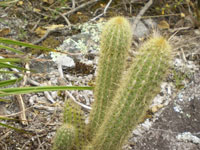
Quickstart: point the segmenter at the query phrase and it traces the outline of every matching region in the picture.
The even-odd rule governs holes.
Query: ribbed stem
[[[122,17],[114,17],[106,24],[102,34],[101,41],[101,46],[100,57],[98,65],[98,71],[94,93],[95,102],[94,103],[92,107],[93,108],[90,115],[90,121],[88,127],[88,134],[90,138],[94,135],[96,131],[103,121],[105,114],[107,111],[107,109],[111,103],[116,90],[118,88],[119,82],[121,78],[126,65],[125,65],[128,52],[130,48],[131,42],[131,30],[129,22],[124,18]]]

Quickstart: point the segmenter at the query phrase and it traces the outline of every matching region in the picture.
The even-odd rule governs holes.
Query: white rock
[[[200,138],[198,138],[198,137],[193,135],[189,132],[185,132],[180,134],[179,134],[175,137],[180,141],[188,142],[192,142],[196,144],[200,144]]]
[[[70,67],[74,67],[75,65],[75,64],[74,60],[70,57],[69,57],[66,55],[52,52],[51,53],[52,60],[58,64],[62,65],[63,66]]]

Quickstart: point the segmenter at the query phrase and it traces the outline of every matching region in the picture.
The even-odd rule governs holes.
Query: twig
[[[40,83],[37,82],[33,80],[29,79],[28,78],[28,82],[32,84],[32,85],[39,86],[40,86]]]
[[[82,4],[79,6],[65,13],[63,13],[64,16],[69,15],[81,9],[82,8],[83,8],[93,3],[100,1],[101,0],[91,0],[87,2],[83,4]],[[57,17],[56,19],[58,19]]]
[[[170,40],[174,38],[174,37],[179,31],[183,30],[187,30],[191,28],[192,27],[182,27],[178,28],[174,28],[172,31],[172,32],[176,32],[172,34],[168,40],[170,41]]]
[[[50,8],[46,8],[49,10],[59,14],[60,16],[64,18],[65,21],[69,28],[70,26],[71,28],[71,24],[67,17],[58,11],[55,10]]]
[[[65,95],[68,95],[76,104],[80,105],[80,106],[88,111],[89,110],[91,110],[91,107],[88,106],[81,103],[77,101],[74,97],[69,91],[65,91]],[[64,75],[60,74],[59,83],[59,84],[64,85],[66,85],[65,80],[65,79],[61,77]],[[59,73],[60,73],[60,72],[59,71]]]
[[[56,65],[58,66],[58,71],[60,75],[61,78],[65,78],[64,77],[62,66],[61,64]]]
[[[71,26],[71,24],[67,17],[62,14],[59,12],[58,13],[59,15],[63,17],[66,23],[67,23],[70,28]]]
[[[4,141],[2,140],[4,139],[9,136],[10,136],[10,135],[12,132],[12,130],[9,130],[9,131],[0,137],[0,141]]]
[[[16,95],[16,98],[19,104],[21,112],[20,115],[20,119],[22,124],[24,125],[28,125],[28,122],[26,118],[25,109],[25,105],[23,101],[22,95]]]
[[[44,94],[47,99],[52,103],[55,103],[55,101],[52,97],[48,91],[44,91]],[[39,86],[43,86],[41,84],[33,80],[29,79],[28,78],[28,82],[34,85]]]
[[[39,39],[31,43],[33,44],[37,44],[41,42],[45,39],[46,39],[49,34],[53,32],[53,30],[47,30],[45,34],[43,35],[45,36],[43,36]],[[54,28],[54,30],[55,30],[55,29]]]
[[[187,61],[185,54],[183,50],[183,48],[181,48],[181,51],[184,62],[186,63]]]
[[[127,8],[125,0],[123,0],[124,7],[126,11],[129,9]]]
[[[45,133],[40,135],[36,134],[37,135],[33,136],[27,140],[24,144],[21,149],[25,149],[25,146],[32,141],[33,141],[37,138],[42,137],[47,135],[47,133]],[[37,132],[36,131],[36,133],[37,133]]]
[[[145,4],[145,5],[140,11],[133,23],[132,28],[133,30],[131,31],[135,31],[137,25],[139,21],[144,14],[151,5],[152,5],[153,1],[154,0],[149,0],[149,2]]]
[[[129,12],[132,16],[132,7],[131,2],[129,8]]]
[[[92,108],[77,101],[74,97],[69,91],[65,91],[66,93],[74,102],[82,107],[87,110],[91,110]]]
[[[134,3],[138,1],[139,0],[130,0],[132,1],[127,0],[129,4],[129,12],[132,16],[132,3]],[[126,3],[123,4],[126,5]],[[128,9],[127,8],[127,10],[128,10]]]
[[[72,0],[72,7],[74,10],[75,6],[75,0]]]
[[[52,113],[55,111],[55,107],[43,106],[37,105],[35,105],[32,107],[40,110],[44,110],[48,111]],[[57,110],[61,111],[62,109],[57,107],[56,110]]]
[[[44,90],[44,94],[47,99],[52,103],[55,103],[54,99],[52,97],[49,92],[45,91]]]
[[[1,138],[0,140],[0,147],[1,147],[6,150],[9,149],[6,147],[8,147],[6,143],[2,142]]]
[[[45,36],[43,36],[39,39],[31,43],[33,44],[37,44],[41,42],[42,41],[47,38],[48,35],[52,33],[60,30],[63,30],[70,27],[67,27],[69,26],[62,28],[48,29],[44,35]]]
[[[94,21],[98,18],[106,14],[107,10],[110,5],[112,1],[113,0],[110,0],[107,4],[103,12],[104,13],[102,13],[94,18],[89,21]]]
[[[24,104],[22,95],[20,94],[21,95],[16,95],[16,98],[19,104],[21,112],[20,115],[21,123],[24,125],[28,125],[28,122],[26,116],[26,112],[25,114],[26,110],[25,112],[26,108],[25,110],[25,104]],[[26,71],[26,74],[24,76],[23,81],[21,85],[21,86],[25,86],[27,82],[27,77],[29,76],[30,72],[31,71]],[[29,70],[30,68],[28,63],[26,63],[25,68]]]
[[[44,141],[42,144],[40,138],[38,137],[37,136],[38,146],[37,150],[42,150],[40,149],[44,150],[43,143],[44,145]],[[36,134],[37,134],[37,133],[36,132]]]
[[[139,1],[140,0],[131,0],[130,3],[131,4]]]
[[[8,115],[6,115],[0,116],[1,117],[11,117],[16,116],[22,113],[22,111],[19,111],[19,112]],[[33,108],[32,106],[27,108],[24,110],[26,111],[30,109]]]
[[[41,20],[42,19],[39,19],[34,26],[30,31],[32,34],[34,31],[37,27]]]

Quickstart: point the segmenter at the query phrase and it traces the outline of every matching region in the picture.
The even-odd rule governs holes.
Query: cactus
[[[85,118],[84,113],[79,106],[80,105],[78,105],[71,100],[70,99],[66,101],[65,104],[63,115],[63,120],[64,124],[67,123],[71,124],[72,125],[76,128],[76,137],[74,142],[76,146],[76,150],[81,150],[84,144],[85,138],[85,130],[86,132],[85,125]]]
[[[131,28],[129,23],[125,18],[121,17],[114,17],[108,21],[103,30],[102,37],[101,36],[100,56],[98,69],[95,88],[94,91],[94,95],[95,101],[92,107],[93,108],[90,114],[90,119],[89,124],[87,130],[88,136],[91,138],[95,133],[95,132],[99,126],[103,121],[107,107],[110,105],[116,90],[118,87],[122,74],[125,69],[125,64],[128,52],[130,48],[132,35],[131,34]]]
[[[159,91],[159,86],[167,71],[171,57],[171,48],[168,42],[162,36],[153,36],[141,46],[137,55],[132,62],[128,71],[125,71],[127,54],[131,44],[131,30],[128,21],[122,17],[114,17],[107,23],[103,31],[101,39],[101,53],[100,55],[98,71],[94,93],[95,102],[94,102],[90,116],[90,121],[86,129],[86,127],[84,114],[79,106],[69,99],[65,104],[63,119],[64,125],[58,129],[54,142],[54,150],[62,149],[71,150],[120,150],[127,138],[131,130],[140,122],[153,98]]]
[[[64,124],[59,128],[57,130],[56,135],[54,139],[54,141],[53,150],[72,150],[75,144],[74,142],[76,137],[76,131],[74,127],[72,125],[68,124]]]
[[[159,86],[163,78],[166,74],[167,69],[169,65],[171,54],[171,48],[168,42],[162,37],[154,36],[147,41],[139,50],[138,55],[134,59],[127,73],[123,78],[114,98],[111,105],[109,110],[106,113],[105,119],[101,125],[90,143],[90,146],[86,147],[87,150],[120,150],[130,132],[138,123],[144,115],[152,99],[159,91]],[[101,90],[104,91],[104,89]]]

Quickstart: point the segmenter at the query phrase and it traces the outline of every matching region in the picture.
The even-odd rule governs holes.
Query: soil
[[[125,147],[126,150],[130,149],[135,150],[196,150],[200,149],[200,115],[199,111],[200,107],[200,50],[199,46],[200,38],[200,32],[199,28],[193,21],[193,17],[184,11],[187,9],[179,7],[179,13],[183,11],[185,13],[185,17],[176,14],[178,10],[174,10],[165,15],[160,15],[159,11],[157,12],[155,8],[161,6],[156,3],[146,11],[144,18],[151,18],[159,27],[158,29],[161,34],[170,39],[174,50],[174,58],[170,72],[168,76],[161,87],[161,92],[154,100],[142,123],[134,130],[130,137],[129,142]],[[31,1],[23,0],[2,7],[0,1],[0,37],[3,37],[55,48],[62,44],[65,39],[81,32],[77,26],[91,20],[103,12],[108,0],[93,3],[82,8],[67,15],[71,26],[70,28],[66,20],[57,12],[64,13],[74,9],[70,0],[58,1],[51,0]],[[61,125],[62,112],[62,108],[64,100],[64,92],[50,92],[53,102],[47,98],[46,94],[42,93],[34,93],[23,95],[23,99],[26,109],[26,116],[28,121],[25,125],[19,116],[21,110],[15,96],[4,98],[11,101],[7,102],[0,102],[0,116],[6,116],[14,120],[1,120],[1,122],[20,129],[23,129],[26,133],[14,130],[0,126],[0,150],[50,150],[52,146],[52,140],[55,134],[56,128]],[[94,86],[95,71],[97,66],[98,53],[88,53],[84,54],[78,59],[73,58],[76,64],[74,68],[64,68],[65,79],[64,83],[67,85],[77,85]],[[36,65],[39,69],[37,73],[30,74],[29,78],[40,83],[55,85],[60,85],[60,76],[57,70],[57,66],[51,61],[46,61],[50,59],[47,53],[40,51],[29,49],[21,49],[34,58],[31,63],[38,62],[32,65],[33,69]],[[139,2],[133,3],[125,0],[123,1],[115,1],[109,7],[106,14],[94,21],[94,24],[113,16],[120,15],[128,17],[136,16],[144,5],[144,2]],[[90,106],[94,100],[92,91],[71,91],[70,94],[80,103]],[[58,29],[53,31],[45,38],[39,42],[35,42],[43,36],[42,32],[46,31],[45,27],[53,25],[64,25],[65,28]],[[134,38],[133,43],[132,52],[148,37]],[[88,2],[87,0],[75,1],[77,7]],[[0,49],[0,54],[6,57],[11,54],[4,50]],[[36,61],[37,59],[44,60],[44,62]],[[88,110],[83,109],[87,115]],[[32,85],[30,82],[26,85]],[[71,97],[68,94],[67,98]]]

